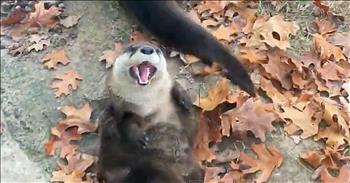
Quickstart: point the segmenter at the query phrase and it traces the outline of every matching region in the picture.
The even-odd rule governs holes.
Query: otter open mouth
[[[129,70],[131,77],[133,77],[137,81],[139,85],[145,85],[149,84],[149,83],[151,79],[154,75],[157,69],[156,68],[156,67],[149,62],[145,61],[140,64],[132,66]]]

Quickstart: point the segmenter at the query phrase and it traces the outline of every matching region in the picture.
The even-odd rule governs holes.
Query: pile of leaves
[[[350,32],[342,32],[338,30],[339,26],[326,3],[318,1],[313,2],[314,8],[323,11],[314,21],[315,32],[308,32],[312,39],[312,46],[309,51],[297,55],[289,51],[292,39],[301,29],[296,22],[286,21],[282,12],[272,15],[258,15],[259,3],[252,1],[203,1],[190,7],[189,17],[209,31],[235,54],[240,57],[242,62],[250,73],[259,95],[253,99],[236,87],[231,85],[230,81],[220,76],[221,68],[215,64],[211,67],[204,66],[197,57],[172,51],[170,57],[179,56],[184,63],[192,68],[194,74],[202,76],[219,76],[216,84],[209,88],[206,96],[199,96],[194,103],[201,110],[199,131],[194,149],[195,158],[202,164],[205,171],[205,183],[254,182],[266,182],[276,168],[283,166],[283,154],[266,140],[266,134],[274,130],[273,123],[278,122],[283,123],[284,133],[297,144],[304,139],[312,139],[324,145],[322,149],[310,149],[300,154],[300,160],[315,169],[312,179],[318,179],[322,182],[350,182],[350,169],[347,165],[350,159],[349,153],[350,131],[350,46]],[[75,142],[81,139],[83,134],[94,133],[97,127],[90,120],[92,110],[88,103],[81,107],[65,106],[59,110],[66,116],[51,129],[51,134],[44,148],[49,156],[58,152],[57,170],[53,172],[52,181],[69,182],[94,182],[93,164],[97,158],[80,152]],[[15,42],[8,49],[13,55],[28,53],[33,50],[40,51],[51,45],[47,31],[60,27],[71,27],[77,23],[81,16],[61,19],[63,9],[55,6],[45,7],[43,1],[35,4],[35,11],[28,13],[16,8],[8,17],[1,20],[1,34],[11,37]],[[51,85],[56,90],[55,97],[67,96],[71,90],[76,90],[82,79],[74,69],[70,69],[56,75]],[[68,65],[69,61],[64,48],[57,48],[39,60],[49,69],[56,70],[59,64]],[[218,151],[218,146],[227,138],[233,138],[249,146],[256,155],[256,158],[243,151],[237,153],[229,149]],[[114,44],[114,49],[103,51],[100,61],[106,61],[106,68],[110,68],[117,57],[121,52],[125,44],[120,42]],[[129,38],[128,42],[143,41],[150,41],[149,36],[135,31]],[[252,133],[257,143],[244,143]],[[284,2],[272,1],[268,2],[272,7]]]

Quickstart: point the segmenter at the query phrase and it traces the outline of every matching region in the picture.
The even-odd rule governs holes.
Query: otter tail
[[[187,17],[183,10],[179,7],[175,1],[127,1],[121,0],[120,3],[123,7],[132,12],[132,13],[136,18],[148,31],[154,35],[167,46],[173,47],[181,52],[194,55],[201,59],[205,63],[209,65],[214,62],[218,63],[227,71],[229,79],[241,87],[245,91],[255,97],[255,91],[254,86],[247,72],[241,64],[218,40],[202,27]]]

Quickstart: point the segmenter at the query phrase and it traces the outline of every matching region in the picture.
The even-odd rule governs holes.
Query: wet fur
[[[136,19],[151,33],[157,37],[164,45],[172,47],[179,51],[197,56],[205,63],[209,65],[214,62],[218,62],[226,71],[229,79],[251,95],[255,97],[255,91],[254,86],[247,72],[240,63],[237,58],[232,55],[229,50],[222,45],[217,39],[202,27],[190,19],[178,5],[175,1],[126,1],[121,0],[120,5],[133,14]]]

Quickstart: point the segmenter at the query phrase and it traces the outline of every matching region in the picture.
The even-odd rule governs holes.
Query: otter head
[[[113,72],[119,80],[120,79],[128,81],[140,86],[146,86],[156,82],[161,78],[162,78],[164,74],[168,74],[166,66],[166,60],[161,50],[156,46],[149,43],[134,43],[136,44],[129,45],[124,51],[116,60],[113,67]]]

